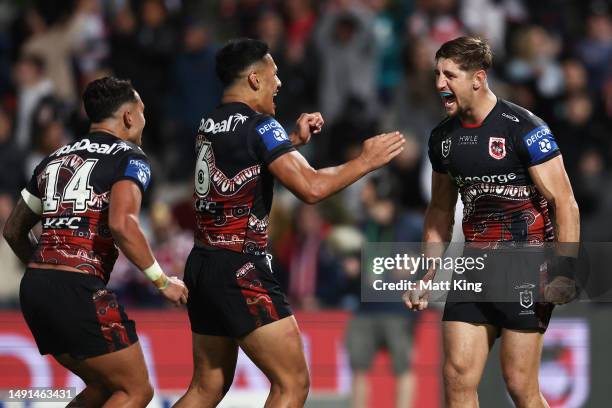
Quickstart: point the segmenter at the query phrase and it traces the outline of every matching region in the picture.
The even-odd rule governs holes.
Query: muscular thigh
[[[199,386],[218,385],[229,387],[232,381],[237,361],[238,346],[235,340],[228,337],[204,335],[193,333],[192,337],[193,343],[194,367],[194,381],[200,382]]]
[[[260,327],[237,341],[240,346],[249,357],[266,375],[271,381],[284,382],[309,371],[305,359],[302,342],[296,320],[292,315],[270,324]]]
[[[443,324],[443,342],[445,358],[445,363],[450,365],[461,374],[478,382],[484,368],[489,351],[493,344],[496,333],[496,328],[490,325],[469,323],[456,321],[445,321]]]
[[[543,333],[536,331],[523,331],[504,329],[501,336],[501,344],[500,357],[503,370],[505,374],[512,372],[516,373],[518,372],[525,376],[537,376],[540,363],[543,344]]]
[[[60,363],[78,375],[87,383],[95,383],[103,385],[109,391],[134,389],[148,384],[148,373],[141,348],[139,343],[134,343],[126,348],[110,353],[81,360],[75,359],[66,354],[55,357]]]

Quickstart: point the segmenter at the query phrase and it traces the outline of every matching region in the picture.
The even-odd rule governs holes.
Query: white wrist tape
[[[164,275],[163,271],[157,261],[155,260],[153,264],[149,267],[143,270],[144,274],[146,275],[149,280],[154,281],[158,280],[162,275]]]

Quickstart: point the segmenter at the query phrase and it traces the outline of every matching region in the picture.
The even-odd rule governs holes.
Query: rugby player
[[[448,115],[432,132],[429,141],[429,155],[432,166],[432,198],[425,215],[424,243],[443,243],[451,240],[454,209],[459,191],[465,208],[462,222],[466,245],[494,248],[518,241],[536,246],[545,242],[574,243],[579,242],[579,212],[558,146],[547,124],[526,109],[496,97],[487,85],[487,71],[492,65],[492,54],[488,44],[482,38],[460,37],[442,45],[435,55],[436,86]],[[567,283],[568,276],[557,275],[545,287],[544,296],[536,298],[530,291],[536,284],[527,283],[523,298],[501,302],[452,302],[447,299],[443,319],[443,342],[445,359],[443,370],[446,406],[463,408],[478,406],[477,389],[488,354],[497,336],[501,337],[501,365],[506,386],[517,407],[548,407],[539,389],[538,376],[544,334],[555,303],[562,303],[571,298],[570,294],[556,288],[558,284]],[[428,293],[422,289],[406,293],[405,304],[413,310],[424,310],[428,305]],[[492,268],[487,271],[493,279],[520,274],[517,267],[503,277]],[[570,246],[567,253],[559,252],[557,259],[568,261],[575,255]],[[424,281],[433,279],[435,270],[425,274]],[[555,222],[553,227],[549,210],[553,210]]]
[[[320,133],[324,121],[320,113],[302,114],[297,120],[296,131],[290,134],[274,119],[275,109],[274,97],[281,86],[276,66],[265,42],[249,39],[229,41],[217,54],[216,71],[225,88],[221,104],[201,121],[197,138],[197,158],[194,196],[197,220],[195,245],[187,261],[184,278],[190,293],[188,309],[193,339],[194,371],[190,387],[175,407],[214,407],[220,402],[232,383],[239,346],[264,373],[272,384],[265,407],[301,407],[305,403],[309,387],[309,374],[297,323],[267,260],[268,217],[272,202],[273,182],[275,178],[302,200],[312,204],[324,199],[354,182],[367,173],[385,164],[402,151],[405,138],[397,132],[382,134],[366,140],[359,157],[340,166],[316,170],[294,148],[309,141],[313,133]]]
[[[141,199],[151,180],[150,162],[139,146],[145,122],[143,102],[129,81],[107,77],[93,81],[87,87],[83,96],[85,110],[92,123],[89,133],[79,140],[63,147],[46,157],[36,168],[20,199],[6,224],[4,236],[16,254],[28,266],[20,286],[21,309],[41,354],[51,354],[58,362],[81,378],[87,386],[68,406],[145,407],[152,398],[153,393],[133,320],[129,320],[114,293],[105,287],[118,254],[115,243],[128,258],[152,280],[162,296],[177,305],[186,303],[188,291],[178,278],[166,276],[156,262],[138,221]],[[30,230],[39,220],[43,224],[39,243],[29,239]]]

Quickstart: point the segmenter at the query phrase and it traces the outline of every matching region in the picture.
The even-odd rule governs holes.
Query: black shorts
[[[499,336],[502,328],[520,330],[546,332],[554,307],[552,303],[542,301],[545,286],[548,280],[547,273],[547,261],[544,253],[532,250],[521,250],[519,251],[488,251],[483,252],[475,251],[464,252],[464,256],[482,256],[486,253],[485,269],[459,275],[453,273],[453,279],[482,284],[483,292],[463,291],[453,289],[449,292],[443,316],[443,321],[459,321],[473,323],[487,324],[497,327]]]
[[[28,268],[23,276],[20,287],[20,302],[23,315],[32,333],[41,354],[61,355],[66,353],[77,360],[106,354],[125,348],[138,341],[134,321],[129,320],[114,293],[107,289],[103,281],[92,275],[66,271]]]
[[[236,338],[242,337],[262,326],[292,315],[292,311],[277,281],[273,275],[269,264],[265,256],[249,255],[221,249],[207,249],[194,247],[187,260],[185,268],[184,281],[189,290],[188,309],[192,332],[199,334],[221,336]]]

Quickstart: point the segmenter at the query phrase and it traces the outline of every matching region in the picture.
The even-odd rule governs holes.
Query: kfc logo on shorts
[[[495,159],[499,160],[503,159],[506,155],[506,151],[505,138],[501,137],[489,137],[489,155]]]
[[[448,156],[450,152],[451,143],[451,139],[449,138],[448,138],[443,141],[442,140],[441,146],[442,150],[441,153],[444,158],[448,157]]]

